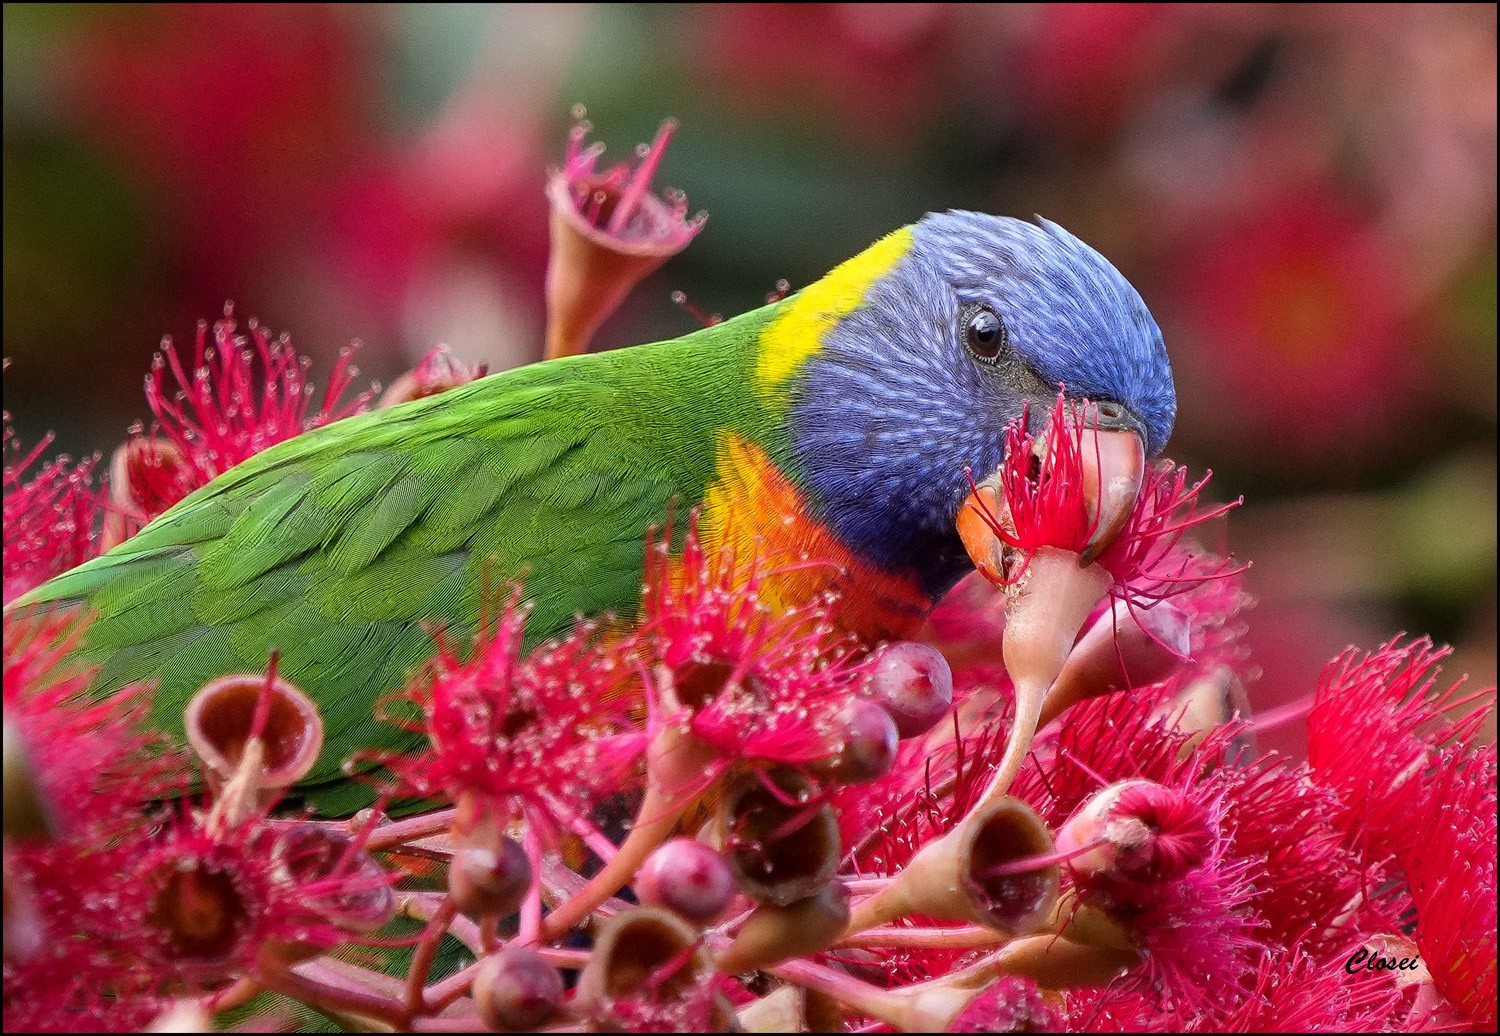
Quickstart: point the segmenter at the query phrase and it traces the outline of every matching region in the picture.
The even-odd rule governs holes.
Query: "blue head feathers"
[[[1175,390],[1162,336],[1139,294],[1102,255],[1056,224],[957,211],[929,215],[914,227],[909,251],[830,332],[791,386],[791,433],[800,475],[823,519],[847,544],[889,569],[915,568],[936,592],[955,581],[970,565],[953,528],[957,510],[968,490],[965,467],[980,477],[999,465],[1005,428],[1029,400],[1034,421],[1047,413],[1061,385],[1072,396],[1121,404],[1140,424],[1150,456],[1163,450],[1176,416]],[[1005,325],[1005,347],[995,356],[977,356],[965,336],[965,322],[979,309],[988,309]]]
[[[928,215],[918,226],[913,252],[944,268],[954,289],[967,300],[992,304],[1007,327],[1010,346],[1032,370],[1052,386],[1065,385],[1069,395],[1122,404],[1140,420],[1147,431],[1147,454],[1156,455],[1164,448],[1175,420],[1176,400],[1171,370],[1160,331],[1137,291],[1103,255],[1057,224],[1038,216],[1037,223],[964,211]]]

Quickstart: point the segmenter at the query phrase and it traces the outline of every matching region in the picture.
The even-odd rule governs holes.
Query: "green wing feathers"
[[[324,752],[308,784],[338,781],[340,760],[357,747],[401,745],[402,732],[373,720],[375,701],[403,684],[434,650],[428,627],[437,622],[460,638],[476,628],[481,581],[520,578],[535,607],[527,626],[529,642],[564,633],[578,614],[632,613],[638,603],[646,530],[664,519],[670,506],[698,503],[713,472],[715,428],[744,423],[745,371],[762,318],[755,314],[674,342],[558,361],[495,375],[431,398],[341,421],[270,448],[200,489],[110,553],[52,580],[16,604],[83,604],[94,616],[82,651],[101,669],[94,686],[102,694],[137,680],[157,683],[153,721],[175,732],[188,697],[207,680],[227,672],[263,670],[271,649],[280,650],[280,672],[319,701],[326,723]]]

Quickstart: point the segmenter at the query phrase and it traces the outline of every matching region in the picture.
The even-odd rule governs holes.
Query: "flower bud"
[[[1168,602],[1157,602],[1148,607],[1115,599],[1084,632],[1069,654],[1046,696],[1038,726],[1044,726],[1073,703],[1111,692],[1158,682],[1173,673],[1191,651],[1189,620],[1185,612]]]
[[[486,957],[480,962],[473,979],[473,997],[480,1017],[492,1030],[531,1031],[546,1023],[555,1015],[563,1000],[564,985],[561,973],[534,949],[521,946],[510,946]]]
[[[758,902],[784,906],[817,893],[832,880],[843,853],[837,821],[829,804],[811,804],[811,783],[795,770],[782,769],[760,778],[754,775],[743,777],[726,792],[719,805],[716,833],[740,890]],[[776,785],[775,794],[763,781]]]
[[[1255,734],[1249,723],[1252,713],[1250,703],[1242,683],[1230,667],[1219,665],[1190,680],[1171,702],[1166,703],[1158,709],[1156,715],[1166,719],[1172,728],[1193,735],[1179,750],[1179,758],[1185,759],[1214,728],[1235,721],[1243,723],[1231,741],[1230,759],[1238,755],[1249,758],[1255,755]]]
[[[833,761],[830,774],[834,780],[846,784],[866,784],[879,779],[889,772],[895,761],[898,743],[898,729],[890,712],[872,701],[855,698],[843,712],[840,718],[843,738],[840,748]]]
[[[187,740],[202,762],[207,783],[216,795],[237,772],[253,734],[260,699],[269,682],[269,699],[264,725],[258,734],[264,750],[256,783],[262,804],[269,804],[310,772],[323,747],[323,723],[318,708],[308,696],[283,679],[253,674],[232,674],[211,681],[194,694],[183,714]]]
[[[717,969],[726,974],[736,974],[771,967],[787,959],[813,954],[828,948],[841,936],[850,918],[848,890],[841,882],[833,882],[815,895],[784,906],[765,903],[756,908],[739,929],[730,945],[719,955]]]
[[[1135,882],[1167,882],[1201,864],[1211,850],[1218,831],[1213,818],[1179,792],[1145,780],[1130,780],[1107,787],[1094,795],[1058,830],[1057,849],[1065,854],[1091,845],[1095,846],[1067,861],[1069,869],[1077,874],[1111,874]]]
[[[951,669],[943,654],[929,645],[910,641],[891,643],[881,650],[870,679],[869,692],[874,700],[886,708],[894,721],[899,737],[905,739],[923,734],[937,724],[953,706],[953,683]]]
[[[455,904],[460,911],[473,917],[501,917],[510,915],[519,909],[533,882],[532,867],[522,846],[513,839],[501,833],[497,824],[488,820],[456,836],[453,856],[449,865],[448,888]]]
[[[707,845],[688,838],[676,838],[656,848],[636,876],[634,888],[642,903],[666,908],[694,923],[705,924],[722,914],[735,891],[734,877],[728,864],[720,854]]]

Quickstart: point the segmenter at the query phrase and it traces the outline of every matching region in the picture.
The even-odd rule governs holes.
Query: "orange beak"
[[[1088,428],[1083,445],[1083,490],[1088,511],[1095,525],[1080,555],[1080,567],[1091,565],[1116,541],[1127,524],[1138,498],[1145,471],[1145,454],[1142,436],[1132,428]],[[975,567],[992,582],[1004,581],[1003,544],[983,516],[987,514],[1004,523],[1006,507],[1000,488],[998,470],[981,481],[963,502],[956,523],[958,533]]]
[[[1145,470],[1144,442],[1136,431],[1125,429],[1096,429],[1094,438],[1097,445],[1093,450],[1086,438],[1082,452],[1085,480],[1085,496],[1095,520],[1095,527],[1080,557],[1080,566],[1090,565],[1115,542],[1127,523],[1138,499]]]
[[[1003,544],[983,516],[1000,519],[1004,506],[998,489],[998,471],[976,485],[961,507],[957,519],[957,532],[976,568],[989,582],[997,584],[1003,582],[1004,572],[1002,557]]]

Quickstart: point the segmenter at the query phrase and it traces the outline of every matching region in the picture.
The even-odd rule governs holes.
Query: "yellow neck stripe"
[[[886,275],[909,250],[912,242],[912,227],[905,227],[886,236],[859,254],[846,261],[788,301],[785,309],[762,333],[755,386],[763,396],[769,397],[813,355],[821,348],[825,336],[839,320],[859,306],[874,283]]]

